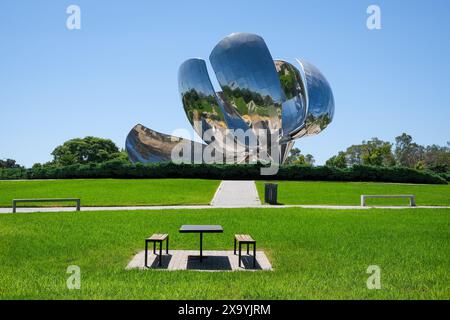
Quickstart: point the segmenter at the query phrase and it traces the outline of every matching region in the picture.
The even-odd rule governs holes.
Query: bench
[[[76,202],[76,211],[80,211],[80,199],[78,198],[43,198],[39,199],[13,199],[12,202],[12,212],[16,214],[16,207],[17,203],[22,203],[43,202]]]
[[[363,207],[366,205],[365,200],[368,198],[409,198],[410,200],[410,206],[416,206],[415,199],[415,195],[361,195],[361,206]]]
[[[159,266],[163,265],[162,264],[162,245],[164,240],[166,240],[166,254],[170,253],[169,252],[169,238],[168,234],[153,234],[153,235],[146,239],[145,242],[145,267],[147,267],[148,255],[148,244],[149,242],[153,242],[153,252],[156,256],[156,243],[159,243]]]
[[[239,268],[241,265],[241,254],[242,244],[247,244],[247,255],[249,255],[249,248],[250,244],[253,244],[253,267],[257,266],[256,265],[256,241],[249,235],[235,235],[234,244],[234,253],[236,256],[236,248],[237,242],[239,245],[239,255],[238,259],[239,263]]]

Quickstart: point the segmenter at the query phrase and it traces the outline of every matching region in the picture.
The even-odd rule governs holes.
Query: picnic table
[[[179,230],[180,233],[199,233],[200,235],[200,262],[202,262],[203,255],[202,251],[203,245],[203,233],[223,233],[223,229],[221,225],[182,225]]]

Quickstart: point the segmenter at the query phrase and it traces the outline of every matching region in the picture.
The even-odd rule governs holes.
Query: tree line
[[[438,173],[450,173],[450,142],[445,146],[432,145],[424,146],[417,144],[410,135],[404,133],[396,137],[394,143],[373,138],[360,144],[349,146],[345,151],[341,151],[326,161],[326,166],[340,168],[348,168],[356,165],[394,167],[404,167],[419,170],[426,170]],[[120,150],[112,140],[89,136],[88,137],[71,139],[56,147],[52,152],[53,160],[43,164],[39,163],[34,164],[32,168],[37,168],[53,166],[66,166],[80,164],[102,163],[113,160],[129,163],[128,156],[124,150]],[[315,162],[314,156],[310,154],[303,155],[298,148],[293,148],[286,160],[286,164],[314,166]],[[24,168],[12,159],[0,160],[0,169],[11,168]]]
[[[395,143],[381,140],[377,138],[373,138],[360,144],[350,146],[344,151],[339,151],[338,154],[325,161],[327,166],[342,168],[346,168],[355,165],[360,165],[383,166],[389,167],[398,166],[410,168],[418,170],[428,170],[437,173],[448,173],[450,170],[450,142],[447,142],[447,146],[440,146],[435,144],[426,146],[420,145],[413,141],[412,137],[405,132],[395,138]]]

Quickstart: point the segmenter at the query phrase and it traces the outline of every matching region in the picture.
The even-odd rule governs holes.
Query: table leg
[[[166,245],[166,254],[169,254],[169,236],[167,236]]]
[[[163,265],[162,264],[162,252],[163,242],[161,241],[159,241],[159,266]]]
[[[147,261],[148,257],[148,241],[145,241],[145,267],[149,266],[148,265]]]
[[[253,260],[253,267],[256,267],[256,242],[254,242],[253,247],[253,257],[254,255]]]

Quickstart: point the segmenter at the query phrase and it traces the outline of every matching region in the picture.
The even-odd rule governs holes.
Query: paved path
[[[233,206],[222,206],[200,205],[181,205],[177,206],[126,206],[104,207],[81,207],[81,211],[126,211],[145,210],[149,211],[162,210],[178,210],[182,209],[193,210],[205,209],[236,208],[256,208],[269,209],[298,208],[321,209],[344,210],[365,210],[374,208],[379,209],[450,209],[450,206],[418,206],[414,207],[404,206],[374,206],[372,207],[368,206],[364,207],[358,206],[332,205],[279,205],[273,206],[269,205],[249,206],[241,206],[237,205]],[[75,207],[49,207],[23,208],[17,207],[17,213],[53,212],[66,212],[75,211]],[[12,213],[12,208],[0,208],[0,214],[5,214]]]
[[[253,257],[251,249],[249,255],[246,254],[245,245],[242,249],[242,263],[240,268],[238,264],[238,256],[232,251],[211,251],[207,250],[203,251],[203,261],[200,263],[198,256],[199,250],[169,250],[169,254],[165,254],[165,245],[164,247],[161,266],[159,266],[159,256],[154,254],[149,246],[147,267],[145,267],[145,250],[141,251],[134,256],[125,269],[140,269],[147,270],[151,269],[168,270],[185,270],[208,271],[243,271],[272,270],[272,267],[267,257],[263,251],[256,251],[256,268],[253,267]]]
[[[254,181],[230,181],[226,180],[221,182],[219,186],[211,203],[212,207],[257,207],[261,206],[261,202],[259,198],[257,190]]]

